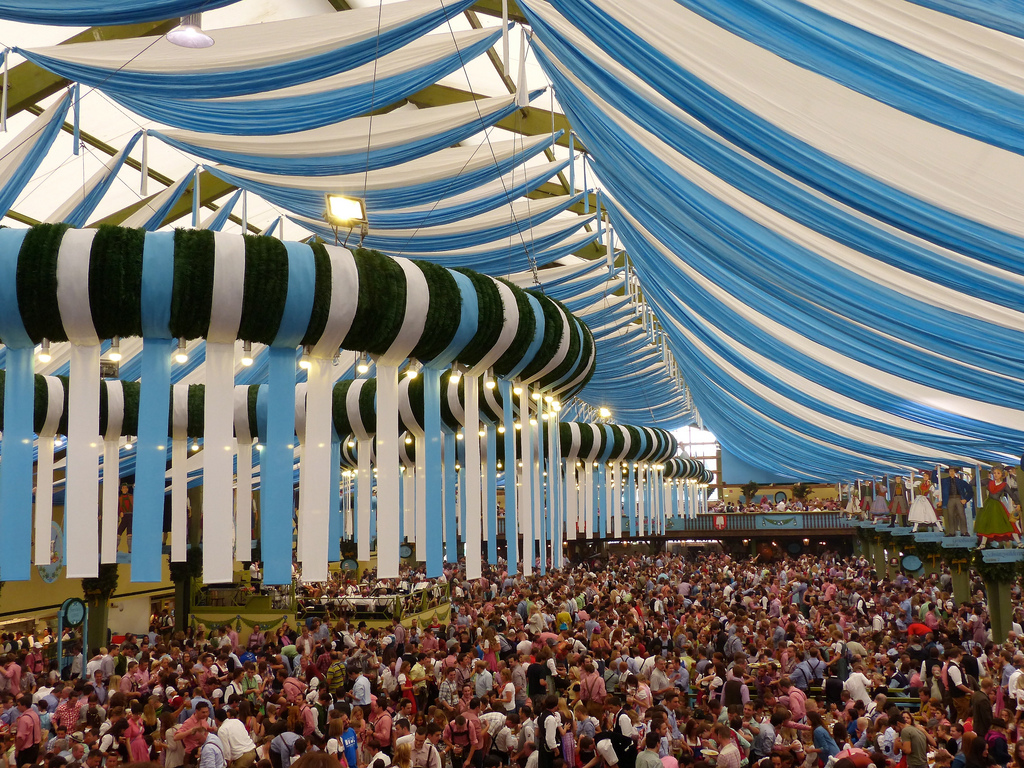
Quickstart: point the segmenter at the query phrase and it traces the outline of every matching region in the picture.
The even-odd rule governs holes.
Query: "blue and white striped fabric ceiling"
[[[881,0],[649,0],[639,14],[615,0],[521,0],[534,32],[533,47],[608,193],[610,217],[631,258],[645,295],[666,330],[705,425],[734,453],[750,463],[790,475],[830,477],[1019,457],[1024,440],[1024,276],[1024,222],[1018,202],[1024,192],[1024,52],[1019,11],[969,4]]]

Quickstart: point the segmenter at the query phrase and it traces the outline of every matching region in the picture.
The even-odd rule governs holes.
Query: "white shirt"
[[[220,725],[217,732],[223,746],[225,759],[229,762],[233,762],[243,755],[250,751],[254,751],[256,747],[243,723],[236,718],[229,718]]]
[[[844,688],[850,693],[851,697],[862,702],[868,707],[871,703],[871,698],[866,687],[871,684],[867,677],[861,672],[853,672],[844,684]]]

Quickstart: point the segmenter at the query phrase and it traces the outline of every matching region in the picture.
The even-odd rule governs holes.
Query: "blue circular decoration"
[[[795,555],[800,553],[802,549],[801,543],[797,542],[792,542],[787,545],[788,552]]]
[[[913,573],[919,571],[923,566],[922,560],[916,555],[911,554],[905,556],[902,560],[902,566],[905,571]]]
[[[64,605],[64,625],[71,627],[76,627],[82,624],[86,615],[86,605],[81,599],[75,598],[70,598]]]
[[[344,571],[356,571],[358,568],[358,562],[353,559],[344,559],[341,564],[341,569]]]
[[[402,544],[399,549],[399,554],[401,558],[410,558],[413,554],[413,550],[411,546],[407,544]]]
[[[64,553],[64,537],[62,528],[57,522],[51,522],[50,543],[50,564],[37,566],[38,573],[44,582],[53,583],[61,576],[65,564]]]

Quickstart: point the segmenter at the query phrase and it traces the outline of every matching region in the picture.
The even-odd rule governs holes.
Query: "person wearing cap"
[[[219,724],[217,734],[221,742],[224,753],[224,757],[228,764],[229,768],[249,768],[256,760],[256,746],[244,724],[237,718],[237,710],[233,707],[216,710],[215,716]]]

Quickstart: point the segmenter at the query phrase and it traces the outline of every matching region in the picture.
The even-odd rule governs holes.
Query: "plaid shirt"
[[[457,709],[460,696],[460,692],[461,688],[457,682],[446,679],[441,683],[439,690],[439,697],[445,704],[454,709]]]
[[[66,699],[59,704],[53,716],[57,724],[65,727],[69,734],[77,729],[82,703],[80,699]]]

